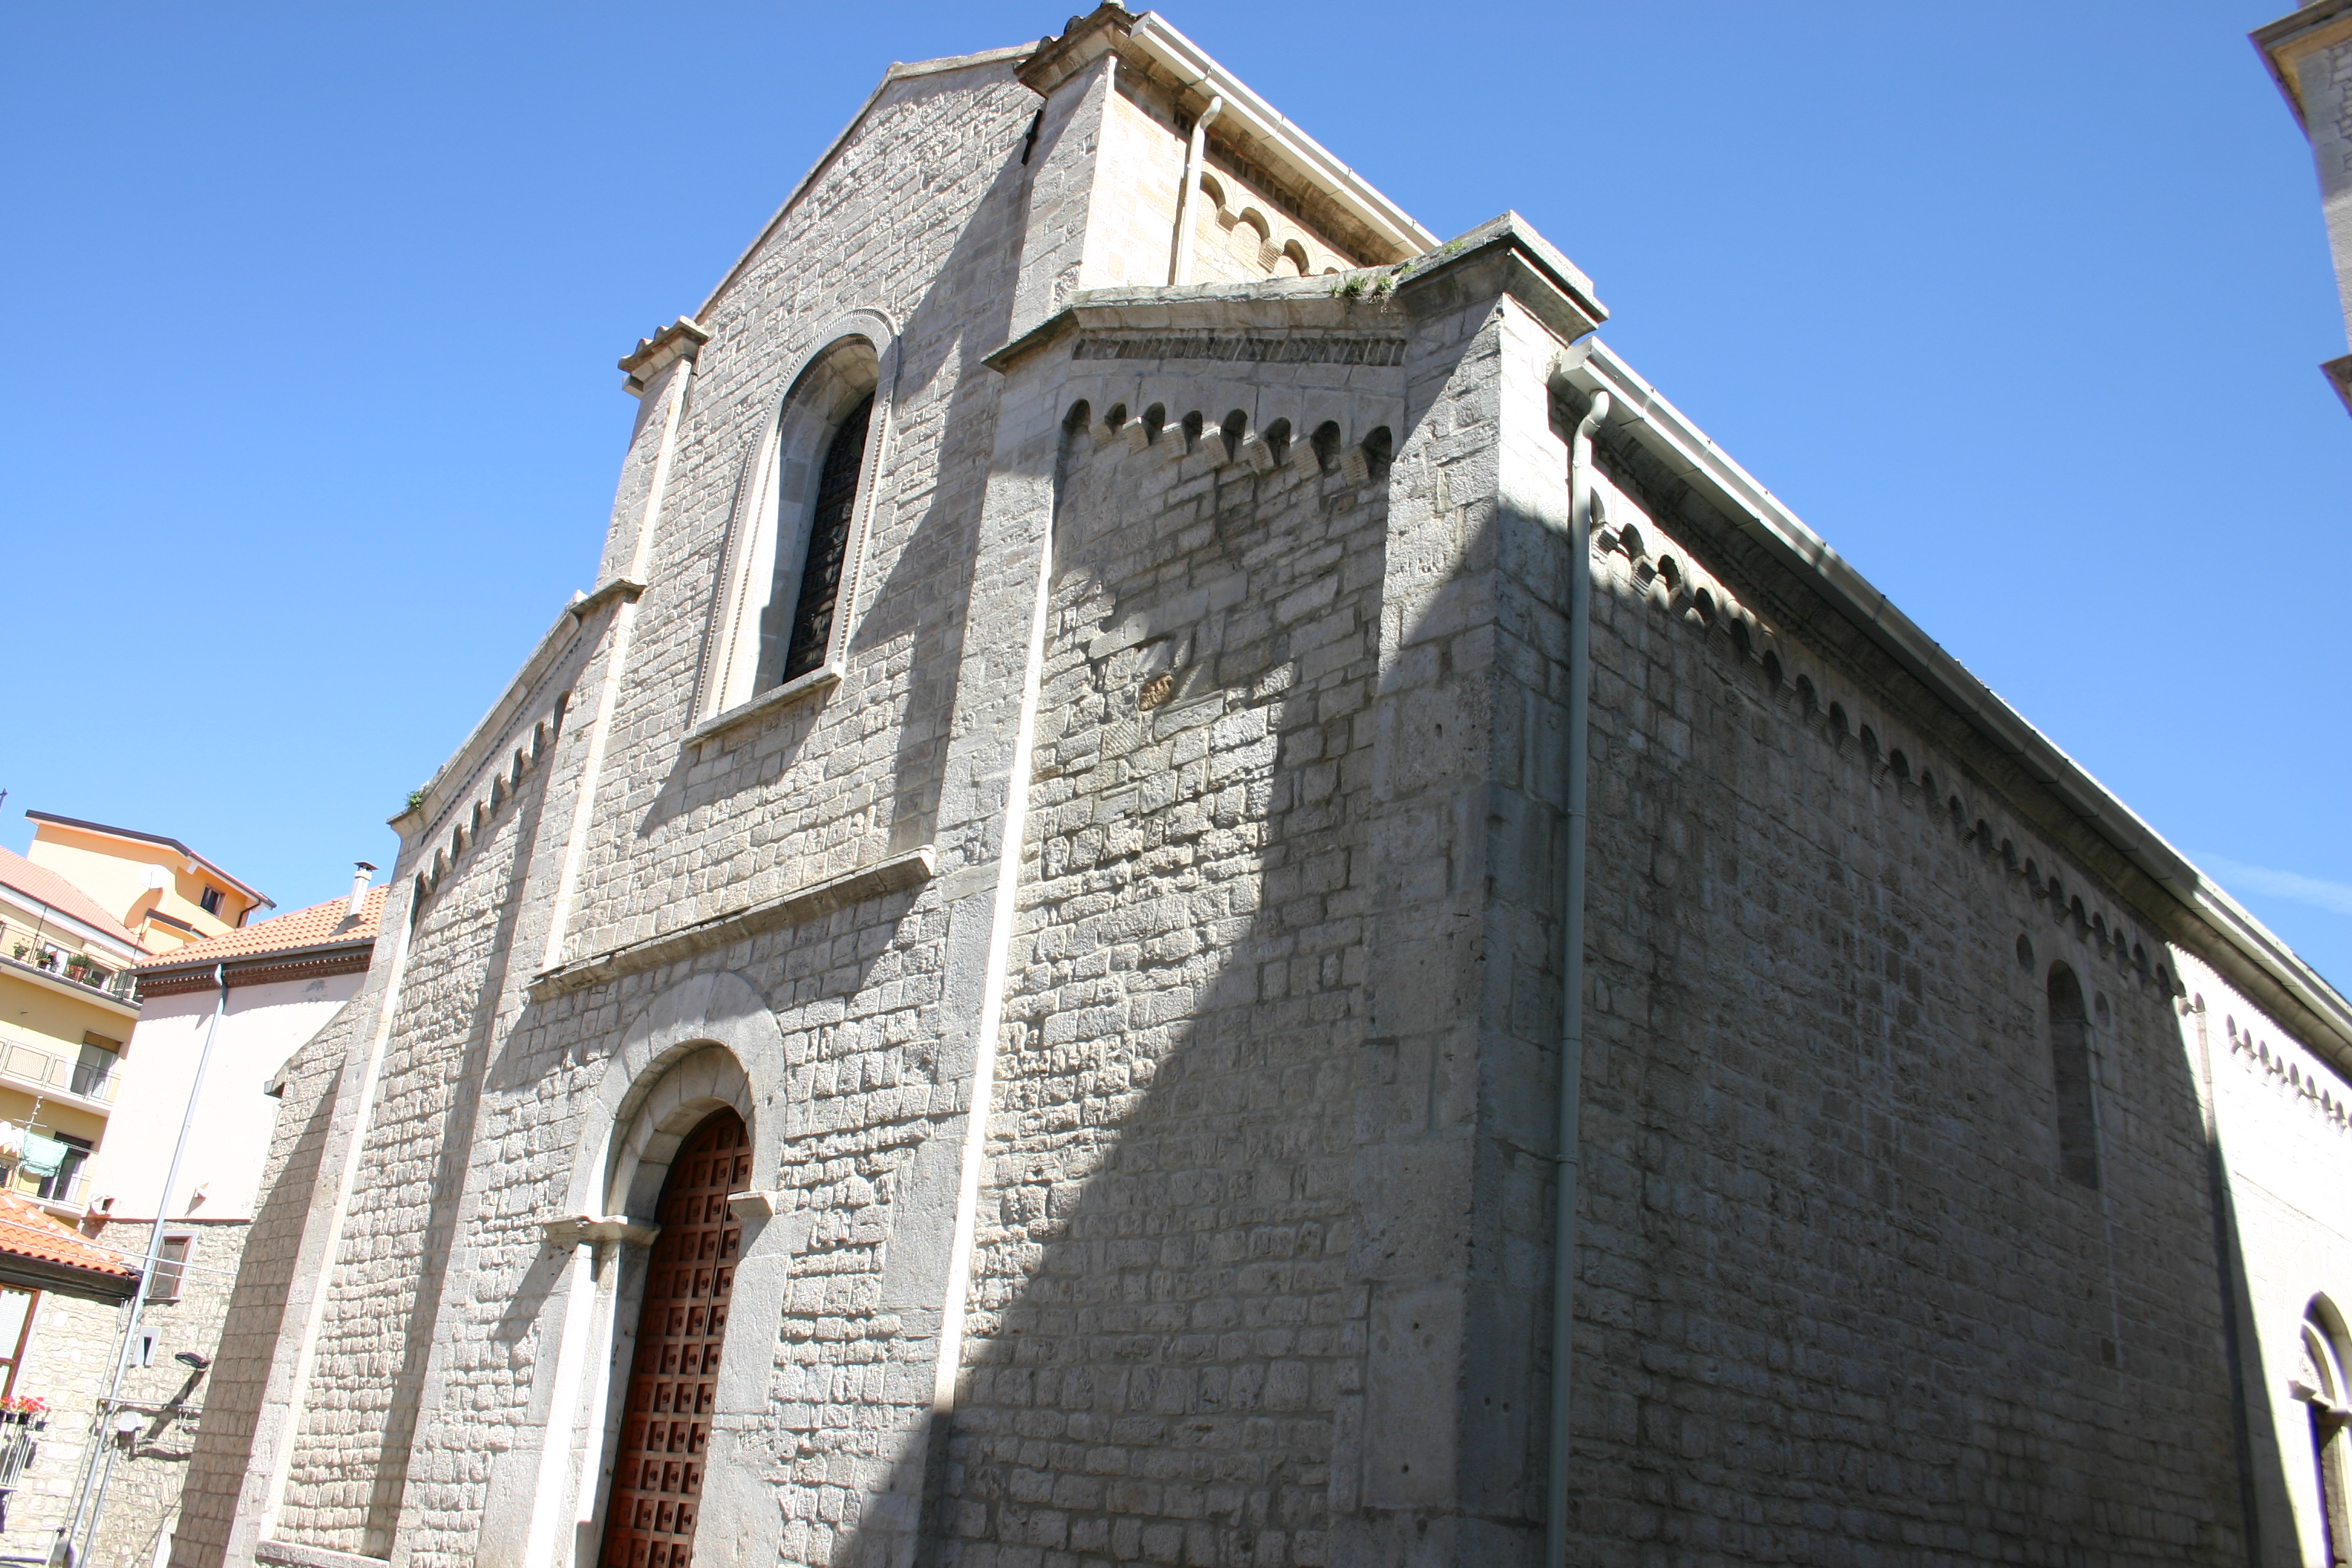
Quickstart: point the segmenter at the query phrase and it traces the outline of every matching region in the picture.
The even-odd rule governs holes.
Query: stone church
[[[1107,5],[1039,44],[894,68],[707,300],[622,362],[639,408],[599,574],[395,826],[403,849],[363,992],[282,1074],[275,1143],[173,1546],[173,1563],[640,1568],[1664,1564],[2326,1564],[2347,1552],[2344,1310],[2352,1307],[2352,1006],[2139,818],[1955,661],[1605,344],[1594,282],[1512,214],[1441,242],[1159,16]]]

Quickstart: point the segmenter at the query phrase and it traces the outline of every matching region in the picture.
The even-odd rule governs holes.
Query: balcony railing
[[[111,970],[73,963],[70,955],[64,956],[0,936],[0,968],[26,971],[69,983],[136,1006],[136,975],[128,969]],[[25,949],[20,955],[15,952],[19,946]]]
[[[52,1091],[61,1091],[89,1100],[110,1104],[115,1093],[120,1071],[114,1064],[89,1065],[39,1047],[18,1036],[0,1033],[0,1076]]]

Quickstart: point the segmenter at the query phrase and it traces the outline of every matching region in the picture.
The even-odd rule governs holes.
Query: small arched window
[[[2289,1392],[2306,1406],[2315,1462],[2317,1508],[2322,1537],[2322,1561],[2335,1568],[2352,1559],[2352,1392],[2347,1388],[2344,1324],[2329,1301],[2320,1297],[2310,1304],[2303,1325],[2297,1373]]]
[[[702,705],[707,715],[728,711],[782,687],[814,688],[817,677],[840,664],[883,418],[877,397],[884,361],[868,336],[842,336],[813,359],[795,380],[761,446],[745,489],[714,653],[711,694]]]
[[[2070,968],[2061,963],[2051,967],[2047,986],[2048,1023],[2053,1061],[2062,1172],[2068,1180],[2095,1190],[2101,1185],[2089,1023],[2079,982]]]

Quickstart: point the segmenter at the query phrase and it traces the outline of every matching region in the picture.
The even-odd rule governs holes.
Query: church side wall
[[[1592,864],[1574,1478],[1580,1561],[1633,1563],[1663,1548],[1691,1563],[1857,1562],[1891,1552],[2055,1563],[2086,1552],[2141,1562],[2237,1560],[2244,1555],[2221,1303],[2196,1084],[2171,1012],[2177,984],[2150,925],[1990,784],[2001,760],[1960,744],[1890,668],[1841,657],[1790,584],[1740,582],[1686,520],[1634,492],[1618,453],[1596,573]],[[2077,975],[2087,1010],[2102,1181],[2095,1191],[2062,1175],[2046,983],[2059,963]]]
[[[562,815],[546,810],[556,769],[541,764],[472,826],[478,834],[446,868],[415,913],[357,1184],[351,1195],[341,1247],[331,1264],[311,1374],[290,1459],[278,1539],[380,1556],[387,1552],[406,1488],[409,1443],[441,1315],[443,1289],[459,1245],[457,1230],[488,1058],[504,1020],[500,1015],[514,967],[530,963],[522,919],[535,857],[547,853]],[[551,729],[541,763],[551,763],[564,736]],[[493,754],[485,773],[506,777],[507,758]],[[449,813],[451,822],[468,820],[463,804]]]

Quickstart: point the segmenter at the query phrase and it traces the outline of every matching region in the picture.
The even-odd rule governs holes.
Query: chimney
[[[347,908],[347,919],[357,920],[362,912],[371,877],[377,868],[364,861],[355,862],[355,871]]]

